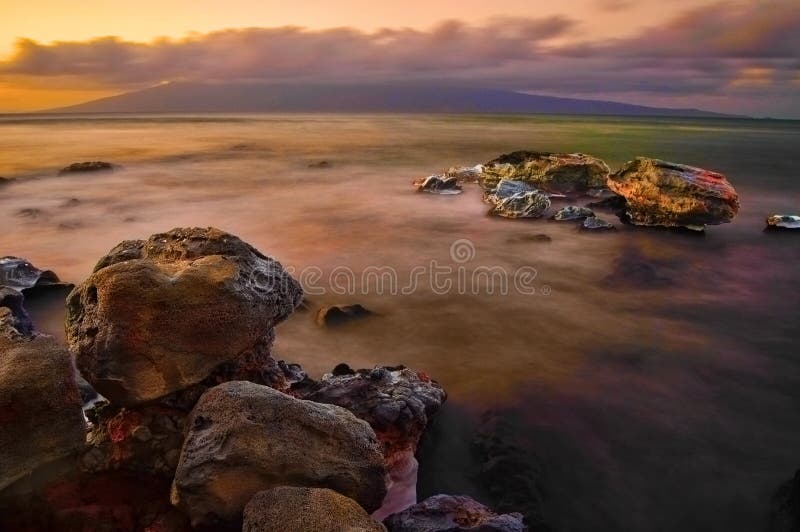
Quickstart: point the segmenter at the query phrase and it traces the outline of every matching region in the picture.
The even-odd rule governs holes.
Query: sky
[[[0,0],[0,112],[31,111],[76,103],[173,81],[225,82],[230,81],[344,83],[405,82],[499,88],[539,94],[608,100],[665,107],[688,107],[755,116],[800,118],[800,0],[564,0],[541,2],[529,0],[410,0],[386,2],[374,0],[222,0],[73,0]]]

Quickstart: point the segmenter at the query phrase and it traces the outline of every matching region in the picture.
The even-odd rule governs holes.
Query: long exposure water
[[[307,287],[312,311],[298,312],[277,329],[276,357],[301,364],[315,378],[342,361],[356,367],[403,363],[442,382],[450,399],[421,447],[420,496],[442,492],[471,494],[491,503],[494,496],[470,442],[487,410],[504,419],[498,437],[515,441],[541,468],[542,511],[555,530],[758,530],[763,527],[771,493],[800,466],[800,241],[798,235],[763,233],[766,215],[800,211],[800,181],[796,161],[800,140],[800,123],[778,121],[462,116],[327,115],[0,117],[0,175],[15,180],[0,186],[0,255],[21,256],[73,283],[85,279],[98,258],[123,239],[141,238],[179,226],[214,226],[237,235],[294,270]],[[410,180],[455,165],[476,164],[517,149],[591,153],[615,168],[641,154],[726,173],[740,194],[742,209],[733,223],[709,228],[703,236],[620,225],[612,233],[583,232],[570,223],[545,220],[515,221],[488,217],[477,185],[454,197],[415,194]],[[332,303],[361,303],[378,314],[332,330],[314,324],[314,308]],[[61,166],[92,159],[122,165],[112,173],[56,175]],[[63,314],[60,310],[34,313],[40,329],[63,338]],[[444,267],[451,285],[432,283],[428,273]],[[525,290],[519,290],[512,275],[521,269],[527,273]],[[475,275],[489,269],[510,282],[503,295],[500,277]],[[308,167],[327,160],[330,168]]]

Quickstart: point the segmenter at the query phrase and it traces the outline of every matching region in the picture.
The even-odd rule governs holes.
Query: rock
[[[71,284],[61,282],[57,275],[53,272],[49,270],[40,270],[26,260],[21,258],[10,256],[0,257],[0,287],[8,287],[20,291],[24,291],[36,287],[55,287],[60,288],[71,287]]]
[[[507,197],[496,202],[489,212],[490,215],[495,215],[507,218],[541,218],[550,206],[551,202],[547,195],[536,191],[518,193]]]
[[[575,206],[568,206],[557,211],[553,217],[554,220],[561,221],[568,221],[584,219],[595,216],[592,210],[585,207]]]
[[[373,315],[373,312],[359,304],[343,305],[324,306],[319,309],[316,316],[316,323],[320,326],[336,326],[344,324],[353,320]]]
[[[2,306],[0,315],[0,492],[21,479],[47,469],[51,464],[76,454],[83,449],[85,438],[85,425],[71,355],[50,336],[26,333],[13,327],[13,320],[9,320],[10,310]]]
[[[485,164],[481,175],[480,182],[484,189],[493,189],[500,180],[504,178],[523,181],[546,192],[568,194],[583,193],[590,189],[604,187],[610,171],[607,165],[601,160],[591,156],[578,153],[574,154],[563,154],[527,151],[517,151],[500,157]]]
[[[603,230],[614,229],[614,225],[604,220],[594,216],[590,216],[583,221],[582,228],[588,230]]]
[[[401,512],[388,517],[384,522],[388,532],[526,532],[528,529],[523,522],[522,514],[514,513],[498,515],[489,508],[466,496],[436,495]]]
[[[385,527],[373,519],[354,501],[330,489],[282,486],[259,492],[245,505],[242,532],[385,532]]]
[[[766,219],[767,229],[776,230],[795,230],[800,229],[800,216],[794,215],[771,215]]]
[[[461,183],[477,183],[482,175],[484,167],[481,164],[468,167],[452,167],[448,169],[445,175],[451,177],[455,177]]]
[[[767,532],[800,532],[800,469],[795,474],[794,478],[788,481],[777,490],[772,499]]]
[[[302,297],[302,289],[280,264],[234,236],[212,228],[204,229],[178,229],[152,236],[146,241],[124,241],[100,260],[89,278],[71,293],[67,301],[67,340],[82,374],[97,391],[114,403],[127,406],[152,400],[200,382],[222,364],[240,360],[262,343],[272,327],[289,316]]]
[[[5,176],[0,176],[0,186],[2,186],[10,183],[15,180],[13,179],[15,178],[3,177]]]
[[[325,169],[333,167],[331,166],[333,165],[329,162],[324,160],[323,161],[313,162],[308,164],[308,168],[317,169]]]
[[[10,327],[19,333],[24,336],[32,336],[34,327],[30,317],[23,304],[24,300],[24,296],[19,292],[11,288],[2,287],[0,290],[0,309],[8,310],[1,319],[5,322],[0,326],[0,330],[4,327]]]
[[[117,168],[117,166],[107,162],[99,161],[90,161],[88,162],[73,163],[59,171],[59,175],[62,175],[70,173],[90,172],[105,171],[112,171]]]
[[[684,227],[700,231],[708,224],[713,225],[730,222],[738,212],[739,202],[736,191],[723,175],[699,168],[647,158],[640,157],[629,162],[619,171],[608,178],[608,186],[612,191],[624,197],[626,202],[626,213],[630,222],[636,225],[674,227]]]
[[[448,195],[461,194],[462,190],[457,177],[453,177],[444,175],[432,175],[427,177],[416,179],[413,184],[419,192],[425,192]]]
[[[529,184],[522,181],[518,181],[509,179],[501,179],[494,189],[486,191],[484,196],[484,200],[490,203],[494,204],[501,200],[521,193],[532,192],[540,192],[536,188]]]
[[[369,512],[379,509],[387,490],[384,483],[385,469],[380,444],[369,425],[341,407],[298,399],[264,386],[242,381],[223,383],[204,393],[187,420],[187,431],[172,489],[172,502],[189,515],[193,526],[215,526],[238,521],[246,504],[257,492],[284,485],[329,488],[353,499]]]
[[[326,374],[320,381],[313,384],[303,393],[302,398],[312,401],[337,405],[346,409],[370,424],[382,445],[389,477],[388,493],[383,506],[374,516],[381,518],[416,503],[417,462],[415,458],[418,443],[430,420],[446,399],[446,394],[439,384],[423,373],[415,372],[403,366],[391,367],[377,367],[371,370],[363,369],[354,371],[345,364],[339,364],[331,374]]]
[[[546,234],[522,234],[507,238],[507,242],[511,243],[532,242],[544,243],[548,243],[552,242],[552,238]]]

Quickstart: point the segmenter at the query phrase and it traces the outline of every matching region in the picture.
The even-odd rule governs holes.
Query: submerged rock
[[[282,486],[258,493],[245,505],[242,532],[385,532],[385,527],[373,519],[354,501],[330,489]]]
[[[124,241],[100,260],[91,276],[70,294],[67,304],[67,340],[82,374],[99,393],[118,405],[131,405],[155,399],[200,382],[222,364],[240,359],[262,342],[273,326],[287,318],[302,298],[302,289],[280,264],[234,236],[212,228],[204,229],[177,229],[152,236],[146,241]]]
[[[577,206],[568,206],[557,211],[553,217],[554,220],[561,221],[569,221],[585,219],[594,216],[594,212],[589,208]]]
[[[582,228],[588,230],[605,230],[614,229],[613,224],[595,216],[590,216],[585,219],[582,224]]]
[[[464,167],[452,167],[448,169],[445,175],[451,177],[457,178],[460,183],[477,183],[482,175],[484,169],[483,165],[479,165]]]
[[[69,166],[63,168],[59,171],[59,175],[71,173],[106,171],[111,171],[117,168],[117,166],[107,162],[101,161],[89,161],[85,162],[82,162],[70,164]]]
[[[354,304],[352,305],[343,305],[323,306],[318,310],[315,321],[320,327],[331,326],[338,326],[357,319],[373,315],[375,313],[360,304]]]
[[[246,504],[257,492],[284,485],[329,488],[353,499],[369,512],[379,509],[386,492],[384,462],[379,442],[370,426],[346,410],[337,406],[300,400],[267,387],[248,382],[236,381],[219,385],[203,394],[187,420],[187,432],[172,488],[172,502],[189,515],[193,526],[213,526],[238,522]]]
[[[772,498],[772,501],[767,532],[796,532],[800,531],[800,469],[795,474],[793,479],[791,479],[779,488]]]
[[[547,195],[537,191],[516,193],[501,199],[497,198],[488,214],[509,218],[538,218],[542,217],[550,206],[551,202]]]
[[[427,177],[416,179],[413,184],[419,192],[425,192],[448,195],[459,194],[462,192],[458,177],[444,175],[432,175]]]
[[[704,226],[730,222],[738,212],[739,206],[738,195],[733,187],[722,174],[694,167],[647,158],[640,157],[629,162],[619,171],[608,178],[608,188],[625,198],[625,210],[628,220],[635,225],[672,227],[683,227],[701,231]]]
[[[767,229],[790,230],[796,230],[800,229],[800,216],[794,215],[771,215],[766,219]]]
[[[528,151],[519,151],[504,155],[485,164],[481,176],[481,185],[486,189],[493,189],[501,179],[505,178],[526,182],[546,192],[568,194],[585,192],[590,189],[605,187],[610,170],[604,161],[591,156],[578,153],[572,154],[564,154]]]
[[[466,496],[435,495],[399,513],[390,516],[383,522],[389,532],[528,532],[520,513],[498,514],[489,508]]]

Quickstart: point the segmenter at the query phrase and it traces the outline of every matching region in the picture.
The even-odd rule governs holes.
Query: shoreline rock
[[[592,156],[579,153],[570,154],[528,151],[516,151],[499,157],[483,165],[480,182],[484,189],[493,189],[502,178],[523,181],[545,192],[565,194],[582,194],[592,189],[603,188],[610,173],[608,165],[601,160]]]
[[[788,231],[800,229],[800,216],[794,215],[783,215],[777,214],[769,216],[766,220],[767,230],[788,230]]]
[[[553,215],[553,219],[557,221],[568,221],[583,220],[595,216],[594,212],[590,209],[585,207],[571,205],[562,208]]]
[[[418,192],[424,192],[445,195],[454,195],[463,193],[462,188],[457,177],[437,174],[414,180],[412,184],[416,188]]]
[[[489,508],[466,496],[435,495],[403,511],[390,516],[384,520],[384,524],[389,532],[484,532],[527,532],[528,528],[523,522],[522,515],[518,513],[502,514],[497,514]]]
[[[368,317],[374,315],[374,312],[359,304],[354,304],[350,305],[334,305],[321,307],[317,312],[315,319],[316,324],[321,327],[334,327],[346,324],[352,321]]]

